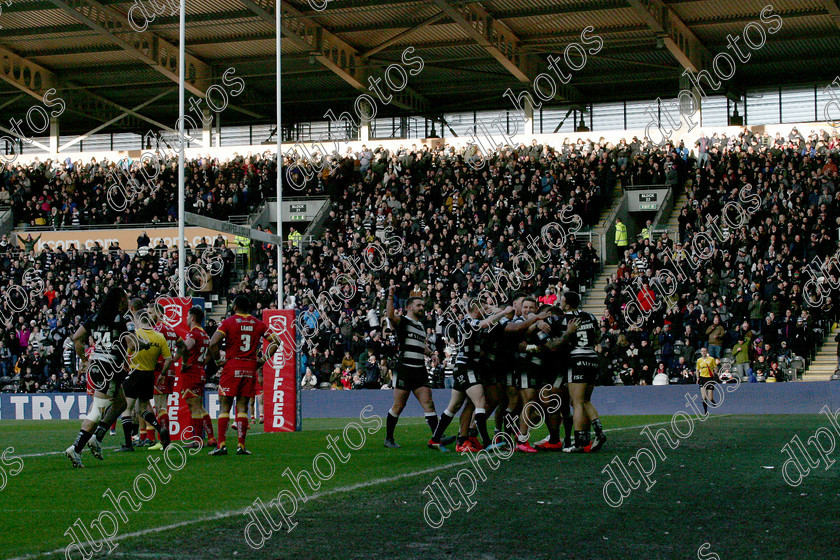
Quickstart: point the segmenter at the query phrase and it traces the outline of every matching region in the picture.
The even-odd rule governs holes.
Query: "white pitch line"
[[[647,426],[657,426],[670,424],[670,422],[661,422],[656,423],[634,426],[604,429],[605,432],[625,430],[639,428],[643,428]],[[55,451],[51,452],[27,454],[16,456],[21,458],[40,457],[59,455],[63,455],[65,451]],[[305,430],[309,432],[318,431],[329,431],[338,429],[336,428],[315,428],[317,429]],[[257,432],[248,435],[252,437],[259,435],[264,435],[268,433],[276,433],[274,432]],[[710,416],[710,418],[715,418],[729,416],[733,416],[730,414]],[[102,447],[106,451],[118,449],[115,445],[114,447]],[[173,444],[178,443],[177,441],[173,441]],[[421,425],[419,422],[415,425]],[[283,432],[275,432],[279,434]],[[290,434],[294,432],[286,432]]]
[[[420,475],[439,471],[468,464],[472,461],[466,460],[407,473],[403,473],[392,477],[382,478],[331,489],[323,492],[318,492],[308,497],[307,501],[336,494],[350,492],[356,490]],[[121,535],[110,540],[114,541],[120,541],[179,528],[186,526],[204,522],[228,518],[238,515],[244,515],[247,508],[237,510],[232,510],[217,512],[213,515],[163,526],[155,527]],[[67,547],[45,552],[11,558],[6,560],[28,560],[63,553]],[[605,429],[605,432],[619,431],[669,424],[669,421],[649,424]],[[713,417],[723,417],[732,415],[717,415]],[[96,543],[104,543],[104,540],[100,540]]]

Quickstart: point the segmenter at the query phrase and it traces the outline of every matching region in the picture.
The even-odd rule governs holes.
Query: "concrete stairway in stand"
[[[840,330],[840,326],[835,325],[824,341],[821,348],[817,353],[814,359],[806,370],[802,380],[807,381],[824,381],[829,380],[837,366],[837,343],[834,342],[834,338]]]

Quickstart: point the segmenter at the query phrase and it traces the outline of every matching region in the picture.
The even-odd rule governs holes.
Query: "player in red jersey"
[[[179,353],[182,359],[182,367],[181,371],[182,383],[181,396],[186,402],[190,409],[192,421],[192,435],[197,436],[203,426],[207,436],[207,444],[213,446],[217,444],[214,436],[211,418],[203,405],[203,394],[205,379],[205,365],[207,358],[210,340],[206,332],[201,328],[204,318],[204,311],[199,307],[194,307],[188,312],[187,319],[188,332],[183,335],[183,341],[178,341]],[[194,440],[188,447],[192,448],[201,447],[201,444]]]
[[[224,366],[220,375],[219,391],[221,410],[218,422],[218,431],[219,435],[218,448],[209,454],[216,456],[227,455],[226,442],[226,432],[228,428],[234,397],[236,401],[236,423],[238,438],[237,455],[250,455],[245,446],[245,439],[249,425],[248,418],[248,401],[255,396],[259,370],[278,348],[276,339],[263,322],[250,314],[250,301],[244,296],[236,296],[233,305],[233,314],[222,322],[214,334],[210,342],[210,354],[219,366]],[[264,357],[257,356],[264,336],[271,341]],[[220,361],[220,344],[225,339],[225,359]]]
[[[174,392],[175,372],[175,361],[177,354],[177,343],[179,338],[175,331],[167,322],[162,312],[157,305],[151,307],[155,322],[154,330],[162,334],[167,341],[173,361],[167,375],[162,375],[163,358],[159,358],[155,371],[154,392],[154,408],[160,424],[169,428],[168,405],[168,397]],[[159,442],[148,448],[152,450],[163,450],[163,445]],[[147,439],[154,440],[154,428],[148,431]]]

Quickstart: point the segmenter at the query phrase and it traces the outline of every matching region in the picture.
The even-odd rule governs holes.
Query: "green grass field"
[[[248,519],[241,512],[259,496],[267,504],[281,489],[294,490],[282,471],[312,470],[313,456],[328,451],[327,434],[340,438],[345,419],[307,421],[301,433],[248,435],[252,456],[208,457],[205,451],[189,457],[183,470],[173,471],[160,462],[160,471],[171,476],[137,512],[126,509],[128,524],[120,524],[116,549],[108,555],[106,547],[92,558],[167,559],[249,558],[386,559],[458,558],[463,559],[715,559],[807,559],[822,560],[835,557],[840,536],[840,466],[812,471],[799,487],[789,487],[781,477],[782,447],[797,433],[804,441],[826,422],[823,416],[720,416],[695,425],[694,433],[660,461],[651,477],[657,483],[646,493],[644,486],[632,492],[617,509],[606,505],[601,492],[608,477],[600,471],[617,455],[625,463],[641,447],[651,447],[640,428],[671,418],[646,416],[604,418],[609,440],[601,453],[585,455],[549,454],[515,455],[493,470],[486,467],[487,481],[479,481],[472,510],[456,509],[438,530],[424,522],[423,509],[429,499],[422,490],[438,476],[445,483],[469,463],[457,453],[443,454],[427,450],[428,429],[421,419],[404,419],[396,431],[402,450],[383,449],[384,427],[355,452],[337,444],[350,457],[318,491],[305,503],[299,501],[293,532],[275,531],[258,551],[246,545],[243,534]],[[145,448],[130,454],[108,453],[103,463],[84,453],[86,469],[73,470],[63,454],[42,455],[66,448],[78,429],[78,421],[0,422],[0,451],[12,446],[25,465],[0,493],[0,557],[62,558],[71,538],[64,534],[78,517],[87,528],[103,510],[115,511],[104,491],[131,491],[136,476],[149,472]],[[108,437],[106,447],[117,445],[120,438]]]

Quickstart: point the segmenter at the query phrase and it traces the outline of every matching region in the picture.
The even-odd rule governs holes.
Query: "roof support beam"
[[[493,17],[477,3],[469,3],[457,8],[451,4],[449,0],[433,0],[462,30],[482,47],[520,82],[530,84],[537,74],[538,58],[523,49],[519,38],[503,23]],[[582,93],[574,87],[567,84],[557,84],[557,97],[566,101],[579,102],[584,99]]]
[[[838,6],[838,0],[824,0],[826,8],[830,18],[833,22],[836,27],[840,28],[840,6]]]
[[[357,67],[361,60],[357,50],[315,22],[298,17],[302,14],[287,2],[282,2],[282,34],[299,49],[313,53],[314,58],[355,89],[367,92],[367,72]],[[267,23],[276,24],[275,16],[276,4],[269,0],[239,0]]]
[[[699,72],[708,67],[712,57],[710,53],[698,38],[670,7],[666,6],[661,0],[627,0],[645,23],[658,37],[662,38],[666,47],[683,67],[694,73]]]
[[[50,147],[31,138],[27,138],[17,133],[12,130],[7,129],[6,127],[0,126],[0,131],[4,132],[28,144],[31,144],[45,151],[50,152]]]
[[[368,95],[372,94],[367,81],[370,74],[357,49],[341,39],[311,18],[302,17],[303,13],[295,8],[291,3],[280,0],[280,8],[282,12],[282,35],[297,48],[308,53],[317,61],[355,89]],[[424,97],[407,86],[398,94],[394,94],[392,103],[396,106],[409,111],[423,112],[430,104]],[[275,24],[276,3],[272,0],[239,0],[246,6],[252,10],[265,22]]]
[[[376,46],[361,54],[361,58],[365,59],[400,41],[413,34],[417,31],[442,19],[447,16],[443,11],[410,28],[397,34]]]
[[[128,16],[114,9],[103,5],[93,0],[49,0],[56,6],[91,29],[112,40],[123,49],[177,84],[179,80],[178,71],[178,48],[150,31],[138,32],[129,25]],[[187,53],[186,58],[187,78],[185,86],[191,93],[204,98],[212,73],[210,65]]]
[[[447,0],[433,0],[435,4],[461,28],[465,33],[482,47],[520,82],[526,83],[530,82],[535,69],[535,64],[531,57],[521,51],[518,38],[507,26],[490,16],[487,11],[477,4],[469,4],[456,8]]]
[[[152,98],[136,106],[129,111],[124,111],[115,117],[77,137],[59,148],[58,152],[63,152],[71,146],[86,139],[93,134],[102,130],[114,123],[130,115],[138,116],[134,111],[136,111],[175,91],[175,89],[171,89],[163,92]]]
[[[53,72],[23,57],[4,47],[0,46],[0,55],[6,60],[0,68],[0,78],[25,93],[41,101],[45,91],[55,87],[58,82]]]

